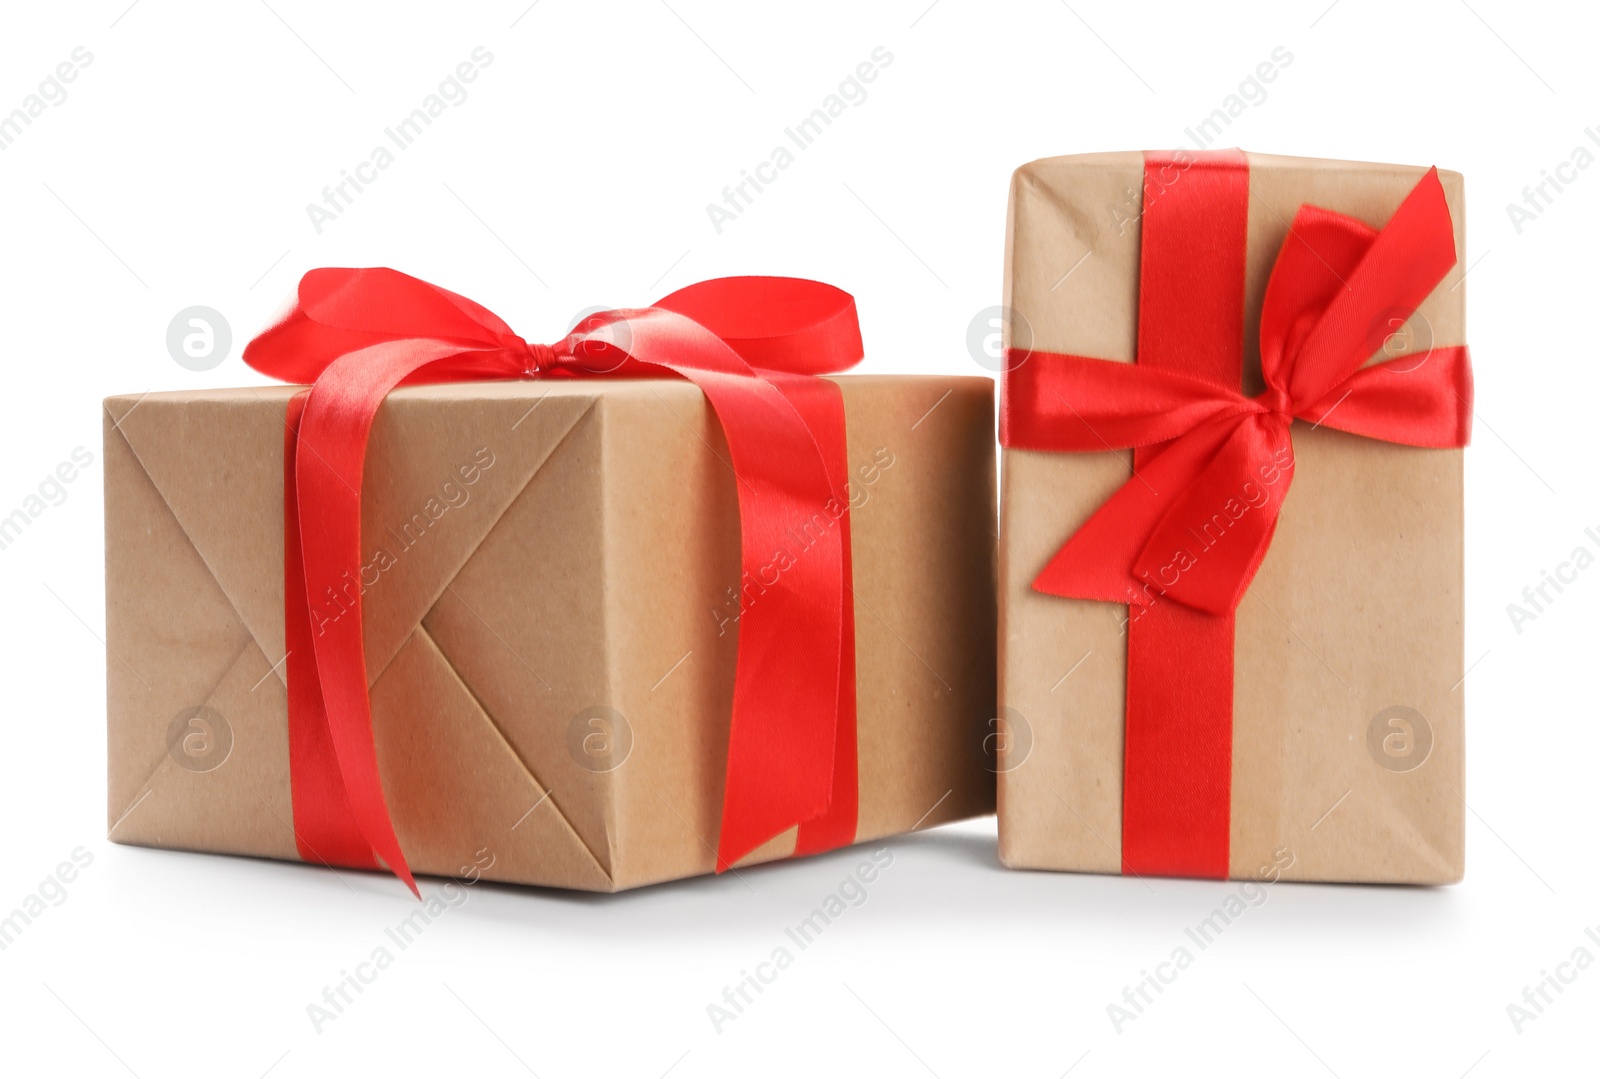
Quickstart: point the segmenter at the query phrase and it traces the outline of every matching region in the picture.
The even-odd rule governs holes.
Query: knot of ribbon
[[[310,611],[325,590],[361,570],[361,482],[369,431],[386,394],[399,385],[499,379],[672,377],[690,380],[704,392],[726,435],[738,493],[742,568],[753,576],[790,526],[838,504],[845,480],[843,403],[837,385],[815,376],[844,370],[861,359],[862,347],[853,298],[821,282],[775,277],[724,278],[691,285],[647,308],[599,311],[555,345],[528,343],[492,312],[465,297],[393,270],[321,268],[304,274],[292,309],[245,348],[247,364],[282,381],[313,384],[290,401],[285,450],[285,596],[291,771],[297,845],[305,860],[363,867],[385,866],[418,891],[393,825],[377,764],[358,594],[345,617],[313,624]],[[855,681],[848,517],[822,536],[741,615],[717,870],[723,870],[763,843],[799,824],[798,854],[853,842],[857,815]]]
[[[1277,256],[1263,300],[1259,337],[1264,392],[1247,398],[1238,389],[1176,368],[1009,349],[1000,437],[1006,446],[1053,451],[1103,451],[1114,448],[1146,448],[1132,476],[1059,550],[1034,581],[1035,589],[1056,595],[1148,606],[1164,598],[1213,615],[1235,610],[1267,551],[1294,472],[1293,420],[1416,447],[1465,446],[1470,430],[1472,382],[1466,346],[1435,346],[1369,365],[1457,261],[1452,222],[1436,170],[1429,170],[1380,232],[1348,216],[1311,206],[1300,208]]]
[[[512,334],[508,346],[514,348],[519,348],[526,353],[526,361],[522,374],[529,378],[536,378],[554,367],[557,359],[557,353],[554,347],[538,343],[531,344]]]

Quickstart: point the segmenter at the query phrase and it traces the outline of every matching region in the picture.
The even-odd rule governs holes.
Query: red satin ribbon
[[[386,393],[402,384],[521,378],[683,377],[703,390],[725,432],[737,481],[744,581],[760,580],[761,600],[741,614],[718,872],[797,823],[799,854],[853,842],[858,804],[854,639],[843,402],[836,384],[814,376],[843,370],[861,359],[862,349],[853,299],[820,282],[783,278],[727,278],[691,285],[647,308],[597,313],[556,345],[529,344],[490,311],[457,294],[389,269],[322,269],[304,275],[293,310],[246,347],[245,362],[274,378],[315,384],[290,403],[285,450],[285,599],[291,771],[297,844],[307,861],[364,867],[384,864],[417,892],[392,824],[376,760],[358,591],[343,587],[361,574],[360,494],[368,432]],[[759,570],[819,513],[837,521],[770,583]],[[346,607],[343,616],[314,623],[311,610],[332,594]]]
[[[1005,374],[1000,441],[1009,447],[1070,453],[1135,447],[1135,473],[1053,556],[1033,583],[1040,592],[1130,605],[1123,837],[1124,872],[1226,878],[1229,869],[1234,613],[1269,547],[1294,468],[1291,424],[1297,419],[1383,441],[1421,447],[1462,447],[1469,441],[1472,383],[1467,348],[1443,346],[1368,366],[1390,332],[1409,317],[1457,261],[1452,221],[1436,169],[1425,174],[1380,232],[1332,211],[1302,205],[1277,256],[1263,302],[1259,337],[1265,392],[1250,399],[1240,393],[1249,184],[1246,158],[1237,150],[1184,156],[1147,155],[1141,258],[1138,353],[1135,365],[1043,352],[1010,352]]]

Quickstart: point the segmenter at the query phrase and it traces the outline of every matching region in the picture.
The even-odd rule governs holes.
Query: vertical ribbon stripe
[[[300,430],[307,393],[293,395],[287,405],[284,452],[284,519],[285,673],[288,695],[291,790],[294,839],[303,861],[362,868],[377,868],[377,862],[351,810],[330,735],[317,672],[313,629],[300,544],[300,530],[295,472]]]
[[[1234,614],[1215,615],[1161,603],[1129,611],[1122,856],[1124,873],[1225,878],[1228,867],[1232,747]],[[1205,152],[1184,162],[1167,155],[1146,155],[1141,247],[1137,364],[1156,370],[1181,372],[1217,386],[1237,391],[1242,377],[1245,254],[1249,191],[1248,166],[1240,150]],[[1134,469],[1147,464],[1158,448],[1135,448]]]

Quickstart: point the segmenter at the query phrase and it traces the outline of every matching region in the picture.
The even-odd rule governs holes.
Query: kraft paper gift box
[[[415,872],[456,877],[466,870],[502,881],[608,891],[710,872],[715,865],[736,651],[740,554],[738,503],[722,431],[700,390],[681,380],[453,383],[397,390],[382,404],[371,436],[362,506],[365,643],[378,762],[400,842]],[[284,679],[284,465],[285,411],[296,386],[110,397],[105,404],[110,839],[123,843],[296,860]],[[981,378],[838,376],[846,413],[854,571],[861,842],[993,811],[994,782],[978,751],[994,702],[993,383]],[[740,863],[782,859],[794,849],[793,829]]]
[[[1295,469],[1270,546],[1234,617],[1231,739],[1221,744],[1225,849],[1214,872],[1175,875],[1440,884],[1463,875],[1463,584],[1462,451],[1399,445],[1297,420],[1291,428]],[[1006,446],[1002,460],[1000,700],[1007,745],[999,779],[1000,857],[1010,867],[1115,873],[1141,871],[1123,860],[1130,606],[1042,593],[1032,583],[1068,538],[1131,477],[1130,451],[1052,452]],[[1142,237],[1153,205],[1187,184],[1180,150],[1169,170],[1150,174],[1139,152],[1040,159],[1017,170],[1012,180],[1005,266],[1012,348],[1133,363],[1139,354]],[[1250,397],[1264,390],[1259,331],[1268,276],[1302,205],[1322,207],[1381,229],[1424,176],[1425,168],[1250,154],[1243,253],[1242,393]],[[1459,257],[1411,317],[1396,311],[1369,338],[1372,362],[1463,344],[1462,178],[1439,172]],[[1206,287],[1203,265],[1178,290]]]

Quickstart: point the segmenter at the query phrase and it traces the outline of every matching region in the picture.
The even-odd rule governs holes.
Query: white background
[[[1593,1072],[1600,969],[1590,968],[1519,1034],[1506,1008],[1581,945],[1600,960],[1596,814],[1596,567],[1518,633],[1506,608],[1600,526],[1594,467],[1597,167],[1587,170],[1519,233],[1505,209],[1600,126],[1592,10],[1496,0],[1414,3],[1302,0],[1221,8],[1073,0],[752,3],[552,0],[440,5],[95,0],[7,6],[0,21],[0,112],[14,108],[80,44],[94,60],[0,156],[0,350],[7,397],[0,424],[0,516],[16,508],[80,445],[95,461],[0,557],[6,723],[0,761],[0,914],[21,903],[80,845],[94,861],[0,957],[0,1067],[10,1074],[273,1076],[468,1072],[487,1075],[1110,1075],[1205,1074],[1504,1076]],[[1106,1011],[1236,885],[1009,872],[997,866],[991,820],[893,841],[894,866],[743,1014],[717,1032],[705,1008],[845,878],[853,852],[606,898],[483,885],[402,955],[343,1015],[317,1032],[306,1010],[414,907],[400,884],[376,875],[112,846],[105,836],[100,398],[110,393],[261,382],[237,357],[308,267],[390,264],[479,299],[532,339],[555,339],[583,307],[642,304],[700,277],[759,271],[824,278],[858,296],[871,371],[978,373],[964,339],[973,314],[998,302],[1007,180],[1013,167],[1042,155],[1175,146],[1279,45],[1294,59],[1223,140],[1277,153],[1442,165],[1468,177],[1469,336],[1477,367],[1478,417],[1468,461],[1468,870],[1464,884],[1436,890],[1278,885],[1120,1034]],[[319,235],[305,211],[480,44],[494,60],[453,107]],[[894,59],[855,105],[719,235],[705,211],[879,45]],[[223,313],[234,333],[227,361],[203,374],[175,364],[164,340],[174,314],[199,303]]]

